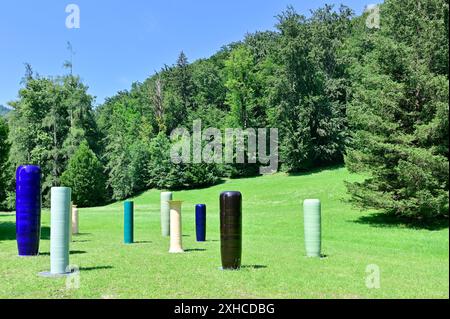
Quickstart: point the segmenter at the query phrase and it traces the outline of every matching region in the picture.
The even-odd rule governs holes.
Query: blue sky
[[[117,91],[129,88],[132,82],[143,80],[164,65],[174,63],[181,49],[186,53],[190,61],[210,56],[224,45],[242,39],[246,33],[273,29],[276,22],[275,16],[291,4],[301,13],[308,14],[310,9],[315,9],[326,3],[345,4],[360,14],[367,4],[380,1],[368,0],[317,1],[295,0],[274,0],[270,1],[252,0],[194,0],[170,0],[160,1],[138,0],[67,0],[16,0],[4,1],[0,4],[0,104],[4,105],[17,97],[20,81],[24,74],[24,62],[30,63],[35,71],[42,75],[60,75],[67,71],[62,68],[63,62],[70,57],[66,47],[67,40],[71,42],[75,50],[74,63],[74,70],[90,88],[89,93],[97,97],[96,104],[102,103],[105,97],[114,95]],[[80,7],[80,29],[67,29],[65,23],[67,15],[65,7],[72,2]]]

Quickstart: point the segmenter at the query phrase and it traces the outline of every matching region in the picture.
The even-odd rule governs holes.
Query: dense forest
[[[130,89],[119,92],[94,109],[94,97],[88,94],[88,86],[72,73],[70,63],[66,63],[68,74],[52,78],[39,76],[28,64],[17,100],[8,103],[13,110],[0,120],[0,208],[14,209],[15,168],[22,164],[36,164],[42,167],[44,204],[49,203],[49,191],[52,186],[64,185],[74,188],[74,201],[81,206],[92,206],[123,199],[150,188],[171,189],[197,188],[212,185],[225,177],[253,176],[259,173],[258,164],[186,163],[173,164],[169,155],[172,142],[169,136],[172,130],[180,126],[191,128],[194,120],[201,119],[203,127],[228,128],[279,128],[280,171],[292,173],[345,163],[349,170],[367,176],[364,182],[347,184],[352,201],[362,208],[380,209],[387,213],[415,218],[448,217],[449,185],[449,147],[448,0],[388,0],[379,7],[380,27],[368,27],[369,12],[357,17],[350,8],[327,6],[303,16],[290,7],[277,16],[276,30],[247,34],[242,41],[224,46],[213,56],[190,63],[183,51],[173,65],[166,65],[143,82],[135,82]]]

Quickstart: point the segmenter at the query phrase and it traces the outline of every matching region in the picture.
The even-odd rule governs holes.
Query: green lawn
[[[343,181],[357,178],[342,168],[296,176],[277,175],[227,181],[222,184],[207,189],[177,192],[174,198],[183,200],[183,243],[186,254],[172,255],[168,253],[169,239],[160,237],[159,191],[149,191],[135,198],[135,245],[123,245],[123,221],[122,202],[104,207],[80,210],[80,236],[75,236],[71,248],[70,264],[80,266],[80,289],[66,290],[65,279],[40,278],[37,273],[49,269],[49,212],[43,211],[41,250],[40,257],[18,258],[15,237],[15,215],[0,212],[0,298],[449,298],[449,238],[448,227],[430,229],[412,228],[386,221],[376,216],[370,217],[373,212],[359,212],[345,202],[346,195]],[[225,190],[240,190],[243,195],[243,268],[239,271],[221,271],[218,203],[219,193]],[[323,237],[323,253],[328,257],[321,259],[305,258],[301,202],[306,198],[318,198],[322,199]],[[196,203],[207,203],[207,243],[195,242],[194,207]],[[366,267],[371,264],[379,265],[381,272],[381,289],[366,288]]]

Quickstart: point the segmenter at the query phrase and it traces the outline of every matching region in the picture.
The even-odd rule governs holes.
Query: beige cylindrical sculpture
[[[72,205],[72,234],[75,235],[79,234],[79,227],[78,210],[77,205]]]
[[[182,247],[182,230],[181,211],[182,201],[176,201],[172,200],[169,201],[170,211],[170,246],[169,253],[183,253],[184,251]]]

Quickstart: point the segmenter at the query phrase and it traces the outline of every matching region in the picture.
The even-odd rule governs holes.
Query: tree
[[[448,100],[449,96],[448,59],[448,3],[443,0],[421,1],[387,1],[381,7],[381,11],[383,27],[379,31],[367,30],[356,32],[351,44],[357,47],[351,51],[354,59],[350,73],[352,77],[352,99],[349,105],[349,119],[354,131],[346,159],[347,166],[353,172],[365,173],[368,177],[362,182],[348,184],[348,189],[352,197],[353,202],[362,207],[380,209],[389,214],[425,220],[430,218],[448,216],[449,204],[449,115]],[[360,19],[359,28],[364,28],[364,20]]]
[[[229,58],[225,63],[225,67],[226,81],[225,86],[227,89],[226,102],[230,107],[229,126],[236,127],[245,129],[251,127],[260,127],[258,124],[258,117],[266,114],[261,109],[258,99],[260,91],[260,83],[254,58],[250,49],[244,46],[241,46],[233,50]]]
[[[170,152],[172,145],[168,137],[163,133],[159,133],[152,141],[150,147],[150,160],[147,167],[148,187],[155,187],[161,189],[185,189],[208,186],[215,184],[219,180],[217,168],[213,164],[199,163],[201,164],[187,163],[182,163],[176,164],[171,161]]]
[[[69,159],[83,140],[87,140],[91,148],[95,151],[99,150],[97,141],[99,137],[93,115],[92,106],[93,99],[87,92],[87,87],[82,84],[78,77],[70,76],[51,78],[40,77],[34,74],[28,64],[22,88],[20,90],[18,99],[10,103],[13,109],[8,116],[10,124],[10,130],[9,139],[11,143],[11,149],[9,159],[10,178],[9,185],[14,185],[14,169],[20,165],[29,164],[39,165],[42,171],[43,179],[42,186],[44,205],[49,205],[50,187],[60,186],[60,177],[65,170]],[[10,186],[8,203],[13,209],[14,197],[14,189]]]
[[[8,135],[9,129],[6,120],[0,116],[0,208],[4,207],[4,202],[6,198],[7,183],[8,179],[6,173],[7,175],[7,162],[9,151]]]
[[[273,85],[275,88],[272,93],[271,102],[274,107],[268,111],[271,124],[280,127],[280,155],[285,170],[292,172],[309,169],[315,166],[338,163],[342,161],[346,138],[345,107],[345,99],[338,93],[346,90],[338,86],[343,67],[333,52],[339,49],[349,29],[351,13],[344,7],[340,9],[338,13],[334,12],[331,7],[316,11],[309,19],[295,12],[294,8],[290,7],[278,17],[279,21],[277,26],[281,33],[280,49],[276,56],[276,62],[280,67],[277,71]]]
[[[170,67],[167,66],[161,73],[161,79],[164,84],[164,94],[163,98],[164,102],[165,121],[167,132],[165,133],[169,133],[174,129],[180,126],[186,126],[189,112],[195,108],[193,101],[194,91],[191,67],[185,54],[181,52],[175,65]]]
[[[61,185],[72,188],[72,198],[74,203],[81,207],[95,206],[105,203],[105,181],[104,168],[93,151],[89,147],[87,141],[83,141],[80,145],[69,162],[67,168],[61,177]]]

